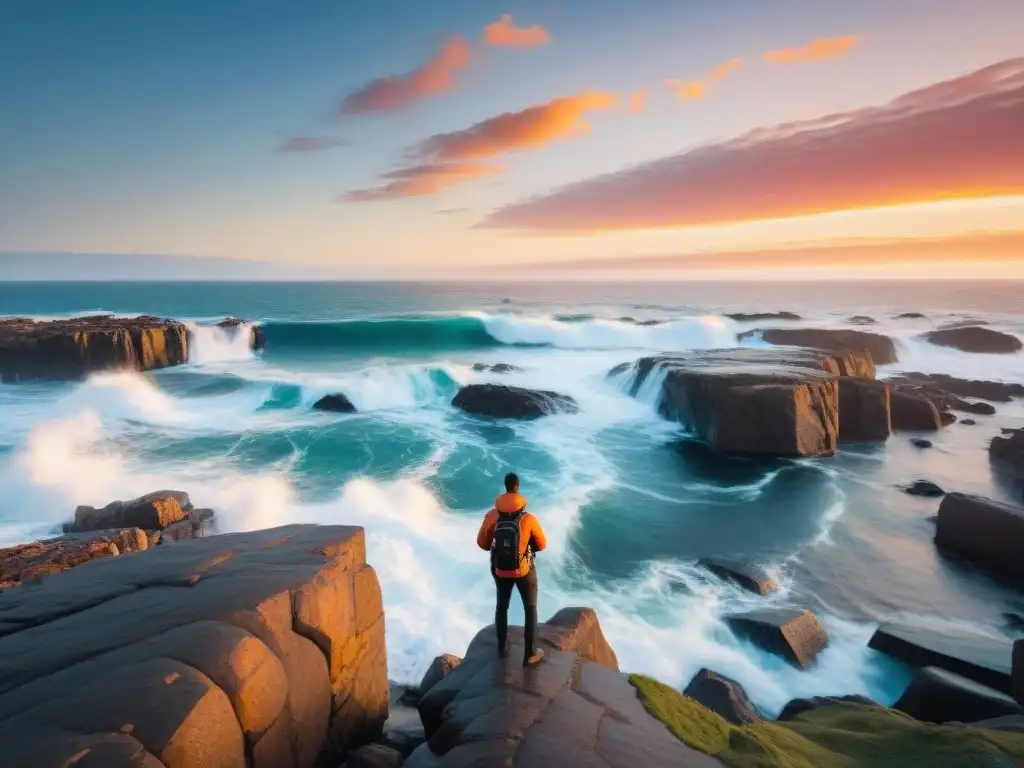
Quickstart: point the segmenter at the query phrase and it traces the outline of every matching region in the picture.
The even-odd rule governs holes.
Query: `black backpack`
[[[492,564],[496,570],[507,571],[518,571],[525,556],[521,556],[521,520],[526,513],[524,508],[516,513],[509,515],[499,513],[498,520],[495,527],[492,554]]]

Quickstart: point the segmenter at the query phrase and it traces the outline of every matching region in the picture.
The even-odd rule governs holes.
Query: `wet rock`
[[[1018,702],[1024,705],[1024,639],[1019,639],[1014,644],[1012,654],[1012,692]]]
[[[834,330],[802,328],[798,329],[788,329],[770,328],[758,332],[767,344],[804,347],[829,351],[868,350],[875,365],[884,365],[898,362],[898,357],[895,345],[891,338],[885,335],[854,330]]]
[[[938,667],[1004,693],[1011,693],[1011,647],[1009,641],[1001,640],[988,635],[948,626],[935,630],[907,625],[883,624],[874,634],[869,642],[869,647],[913,667]]]
[[[965,400],[960,396],[945,389],[942,381],[923,378],[911,378],[907,376],[895,376],[887,380],[894,391],[914,395],[920,395],[925,397],[933,403],[940,412],[954,410],[983,415],[991,415],[995,413],[995,408],[991,403]]]
[[[0,589],[38,580],[44,576],[66,570],[96,559],[145,550],[148,546],[148,539],[144,531],[137,528],[71,533],[63,536],[0,549]]]
[[[418,692],[421,697],[454,670],[462,663],[462,658],[449,654],[442,654],[435,658],[425,674],[419,686]]]
[[[915,394],[899,391],[892,391],[890,399],[892,428],[896,431],[936,431],[942,428],[943,424],[939,411],[932,401],[923,395]]]
[[[944,496],[945,492],[941,487],[932,482],[924,480],[918,480],[903,488],[904,492],[910,495],[926,497],[932,498]]]
[[[474,384],[462,388],[452,402],[452,406],[471,414],[495,418],[534,419],[547,415],[559,413],[575,413],[580,410],[574,398],[554,392],[491,384]]]
[[[877,321],[873,318],[868,316],[856,315],[847,319],[847,322],[856,325],[871,325],[876,324]]]
[[[933,448],[933,444],[929,439],[918,437],[910,439],[910,443],[916,447],[922,449]]]
[[[44,322],[20,318],[0,320],[0,381],[12,382],[29,379],[77,379],[97,371],[120,369],[145,371],[186,363],[188,356],[187,329],[183,324],[154,317],[118,318],[111,316],[93,316]]]
[[[919,312],[905,312],[907,313],[902,313],[896,316],[896,319],[926,319],[926,315]]]
[[[419,700],[419,689],[392,685],[388,718],[384,725],[382,736],[378,742],[396,750],[404,756],[409,754],[426,741],[424,729],[416,706]]]
[[[342,393],[335,393],[326,395],[317,400],[312,406],[314,410],[344,413],[353,413],[357,410],[347,396]]]
[[[478,372],[487,372],[501,374],[506,374],[524,371],[521,367],[505,363],[489,364],[477,363],[473,365],[472,370]]]
[[[853,704],[867,706],[880,706],[877,702],[867,697],[859,695],[848,695],[836,697],[815,697],[794,699],[787,703],[777,718],[779,722],[791,721],[804,713],[824,707],[840,704]]]
[[[628,372],[633,367],[633,363],[622,363],[615,366],[606,374],[606,378],[611,379],[622,375]]]
[[[1007,433],[1004,429],[1004,434],[992,438],[989,448],[990,460],[1001,469],[1020,480],[1024,480],[1024,430],[1017,430]]]
[[[809,611],[798,608],[773,608],[726,616],[725,621],[737,635],[750,641],[759,647],[782,657],[796,666],[806,668],[812,665],[818,653],[828,647],[827,634],[817,617]]]
[[[216,324],[220,328],[237,333],[243,327],[248,326],[250,337],[250,346],[257,351],[266,347],[266,340],[264,332],[260,325],[248,323],[247,321],[232,317],[228,317]]]
[[[957,417],[949,412],[940,412],[939,414],[941,426],[944,427],[949,426],[957,422]]]
[[[943,500],[939,509],[935,541],[940,549],[958,556],[1010,583],[1024,585],[1024,530],[1024,508],[977,496],[959,493],[950,493]]]
[[[753,313],[726,313],[724,316],[738,322],[751,322],[771,320],[799,321],[803,318],[798,314],[786,311],[781,312]]]
[[[951,672],[935,667],[925,667],[917,672],[906,691],[892,707],[920,721],[938,723],[955,721],[967,723],[1013,715],[1024,715],[1024,708],[1008,695]]]
[[[941,392],[963,398],[975,398],[995,402],[1010,402],[1015,398],[1024,397],[1024,384],[963,379],[944,374],[928,374],[917,372],[907,372],[895,377],[889,381],[898,381],[927,387],[933,392]]]
[[[960,425],[972,426],[978,424],[974,419],[966,418],[959,421]]]
[[[775,592],[778,588],[777,582],[762,569],[742,562],[724,558],[707,558],[698,561],[697,565],[713,573],[720,578],[734,582],[748,591],[763,595]]]
[[[691,680],[683,693],[735,725],[758,722],[765,719],[750,700],[742,686],[734,680],[707,669],[701,669]]]
[[[839,380],[839,438],[841,443],[874,442],[887,440],[891,432],[891,402],[889,385],[883,381],[846,376],[841,376]]]
[[[1023,345],[1016,336],[979,326],[963,327],[933,330],[923,335],[925,339],[935,345],[953,348],[966,352],[992,354],[1011,354],[1020,351]]]
[[[99,509],[89,506],[80,506],[76,508],[73,522],[65,526],[66,532],[76,532],[100,530],[114,528],[136,527],[148,531],[157,531],[184,520],[193,510],[193,506],[187,493],[181,491],[161,490],[127,501],[114,501]]]
[[[132,766],[310,766],[323,755],[340,759],[341,754],[377,737],[388,711],[383,609],[375,573],[365,562],[365,538],[361,527],[295,525],[274,529],[195,540],[134,555],[105,558],[46,578],[34,586],[5,590],[0,606],[0,739],[4,745],[4,766],[73,765],[97,736],[131,736],[134,748],[115,757],[99,751],[82,762],[112,768]]]
[[[352,754],[343,764],[343,768],[399,768],[405,759],[402,753],[396,749],[382,744],[369,744],[361,747]]]

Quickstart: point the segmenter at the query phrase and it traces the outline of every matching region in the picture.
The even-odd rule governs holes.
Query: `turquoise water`
[[[1018,335],[1024,332],[1023,291],[1015,284],[502,284],[0,284],[0,314],[57,317],[93,312],[148,313],[181,319],[193,325],[190,364],[153,374],[105,373],[77,383],[0,385],[0,544],[46,535],[80,504],[98,504],[164,487],[186,489],[198,505],[216,508],[224,531],[256,529],[290,522],[352,523],[366,526],[369,552],[384,591],[391,678],[414,682],[437,652],[460,652],[494,611],[485,555],[474,547],[475,530],[508,470],[515,470],[552,543],[540,561],[542,615],[571,604],[595,606],[624,668],[683,684],[703,665],[740,679],[758,703],[773,711],[795,695],[864,693],[887,702],[899,695],[908,673],[864,647],[877,622],[895,618],[937,626],[968,624],[980,632],[1002,635],[1001,611],[1022,610],[1017,597],[982,576],[938,558],[931,540],[936,501],[906,497],[895,486],[923,476],[947,488],[1009,498],[990,476],[985,447],[1001,426],[1024,426],[1024,404],[1007,404],[972,428],[955,425],[935,437],[936,449],[921,453],[899,435],[883,446],[845,450],[832,459],[805,461],[726,460],[709,452],[658,417],[650,397],[629,398],[606,373],[648,352],[734,346],[737,332],[752,327],[726,319],[723,312],[785,309],[803,313],[806,325],[842,325],[850,314],[872,314],[897,341],[901,362],[882,371],[919,370],[1024,382],[1024,356],[969,355],[930,346],[918,336],[939,324],[971,315]],[[720,619],[725,613],[775,601],[802,603],[820,613],[832,643],[811,671],[799,672],[735,639]],[[563,391],[579,400],[582,412],[525,423],[490,423],[469,418],[449,406],[460,385],[485,380]],[[772,567],[785,587],[772,599],[747,595],[697,569],[698,558],[724,553]],[[259,354],[207,324],[230,314],[263,324],[269,344]],[[360,410],[352,415],[317,413],[309,406],[329,392],[344,392]],[[500,362],[524,368],[511,375],[474,372],[472,364]],[[897,320],[897,313],[926,311],[926,320]]]

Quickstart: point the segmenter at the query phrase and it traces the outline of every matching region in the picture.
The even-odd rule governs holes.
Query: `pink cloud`
[[[525,48],[542,46],[551,43],[551,38],[548,32],[537,24],[529,27],[516,27],[510,14],[503,14],[499,20],[488,25],[484,29],[484,40],[489,45],[496,46]]]
[[[819,38],[802,47],[772,50],[765,52],[763,57],[765,61],[773,63],[787,63],[821,61],[837,58],[843,55],[851,48],[859,42],[861,38],[857,35],[846,35],[830,38]]]
[[[348,145],[348,141],[344,139],[329,137],[299,136],[286,138],[277,148],[278,152],[310,152],[321,151]]]
[[[342,202],[369,202],[433,196],[450,187],[476,178],[503,172],[504,168],[498,165],[474,163],[457,163],[435,162],[397,169],[382,175],[383,184],[379,186],[350,192],[338,199]]]

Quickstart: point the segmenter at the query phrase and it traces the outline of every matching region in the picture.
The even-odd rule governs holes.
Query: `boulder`
[[[1016,430],[1008,432],[1004,430],[1002,435],[993,437],[989,446],[989,453],[990,461],[999,469],[1020,480],[1024,480],[1024,430]]]
[[[782,722],[793,720],[803,713],[813,711],[823,707],[834,706],[838,704],[853,704],[880,707],[878,703],[867,697],[859,695],[848,695],[836,697],[816,697],[795,699],[788,702],[778,716],[777,721]]]
[[[373,569],[365,563],[365,538],[361,527],[294,525],[249,533],[218,536],[152,549],[143,555],[105,558],[43,579],[39,584],[5,591],[0,607],[0,726],[4,766],[87,765],[120,766],[307,768],[323,757],[339,756],[377,737],[389,711],[381,594]],[[120,738],[128,748],[116,751],[109,744]]]
[[[798,608],[770,608],[744,613],[725,616],[725,621],[737,636],[748,640],[759,647],[782,657],[796,666],[806,668],[813,664],[817,654],[826,648],[828,643],[826,631],[815,615],[809,611]]]
[[[356,409],[347,396],[341,393],[335,393],[326,395],[317,400],[313,405],[313,409],[323,411],[346,413],[355,413]]]
[[[1024,585],[1024,508],[977,496],[959,493],[949,493],[940,504],[935,540],[940,549],[963,558],[998,577],[1013,584]]]
[[[869,647],[913,667],[938,667],[1004,693],[1010,693],[1011,645],[1008,641],[995,638],[989,635],[946,626],[940,632],[908,625],[882,624],[869,641]]]
[[[910,443],[916,447],[922,449],[932,448],[933,444],[929,439],[918,437],[910,439]]]
[[[215,324],[219,327],[228,331],[236,333],[244,327],[248,326],[250,337],[250,346],[257,351],[266,347],[266,340],[264,332],[261,326],[257,324],[253,324],[237,318],[229,317]]]
[[[964,386],[959,387],[954,384],[947,385],[947,379],[940,377],[927,377],[922,374],[906,374],[886,379],[894,391],[925,396],[941,411],[955,410],[982,415],[992,415],[997,411],[991,403],[965,400],[962,396],[950,390],[948,386],[963,390],[969,390],[971,382],[959,380]]]
[[[999,717],[1024,715],[1024,708],[1008,695],[941,668],[926,667],[918,670],[907,689],[893,707],[920,721],[935,723],[942,723],[954,721],[969,723]]]
[[[743,313],[726,313],[724,316],[738,322],[756,322],[768,320],[799,321],[803,318],[798,314],[786,311],[779,312]]]
[[[916,372],[902,373],[893,380],[927,387],[933,392],[940,392],[964,398],[973,398],[995,402],[1010,402],[1015,398],[1024,397],[1024,384],[963,379],[944,374],[928,374]]]
[[[403,754],[396,749],[382,744],[369,744],[361,747],[352,754],[343,764],[344,768],[398,768],[403,764],[404,758]]]
[[[778,587],[777,582],[761,568],[738,561],[725,558],[707,558],[699,560],[697,565],[704,568],[724,580],[732,581],[747,590],[758,594],[765,595],[777,591]]]
[[[68,532],[92,531],[112,528],[135,527],[150,531],[161,530],[186,518],[194,509],[187,493],[179,491],[162,490],[153,492],[129,501],[114,501],[99,509],[88,506],[80,506],[76,508],[73,522],[65,527]]]
[[[847,319],[847,323],[858,325],[871,325],[876,324],[877,321],[872,317],[859,315],[855,315]]]
[[[891,433],[891,411],[889,386],[886,382],[842,375],[839,379],[839,438],[841,443],[870,442],[885,441]]]
[[[896,390],[891,392],[891,415],[892,427],[894,431],[936,431],[942,428],[943,424],[939,411],[932,401],[925,396]]]
[[[148,539],[145,532],[137,528],[128,528],[72,534],[0,549],[0,588],[13,586],[37,580],[46,575],[66,570],[96,559],[145,550],[148,545]]]
[[[683,693],[735,725],[757,722],[765,719],[749,699],[743,687],[734,680],[707,669],[701,669],[690,681]]]
[[[490,384],[474,384],[463,387],[451,402],[453,406],[469,414],[495,418],[526,419],[535,419],[547,415],[559,413],[575,413],[580,410],[574,398],[554,392],[533,390],[518,387]]]
[[[771,328],[757,331],[767,344],[803,347],[831,351],[868,350],[875,365],[885,365],[898,362],[898,357],[895,345],[890,337],[880,334],[854,330],[832,330],[807,328],[791,329]]]
[[[941,426],[945,427],[957,422],[957,417],[951,413],[943,411],[942,410],[939,414]]]
[[[435,658],[425,674],[419,686],[418,693],[421,697],[454,670],[462,663],[462,658],[449,654],[442,654]]]
[[[152,370],[185,363],[188,357],[187,329],[183,324],[154,317],[119,318],[111,316],[91,316],[65,320],[41,322],[22,318],[0,320],[0,381],[14,382],[29,379],[77,379],[93,372],[115,369]]]
[[[975,420],[970,418],[966,418],[959,421],[960,425],[972,426],[978,424]]]
[[[926,319],[926,315],[919,312],[907,312],[896,315],[896,319]]]
[[[487,372],[501,374],[514,373],[524,371],[521,367],[505,363],[489,364],[477,363],[473,365],[472,370],[478,372]]]
[[[926,480],[918,480],[908,485],[903,487],[903,491],[910,495],[932,498],[936,498],[945,495],[945,491],[941,487],[934,483]]]
[[[163,543],[203,537],[214,532],[214,511],[209,509],[196,509],[188,513],[185,518],[164,528],[163,530],[155,532],[157,539],[156,543]]]
[[[979,326],[968,326],[955,328],[937,329],[924,334],[924,338],[931,343],[940,346],[954,348],[964,352],[994,354],[1011,354],[1020,351],[1024,345],[1016,336]]]

